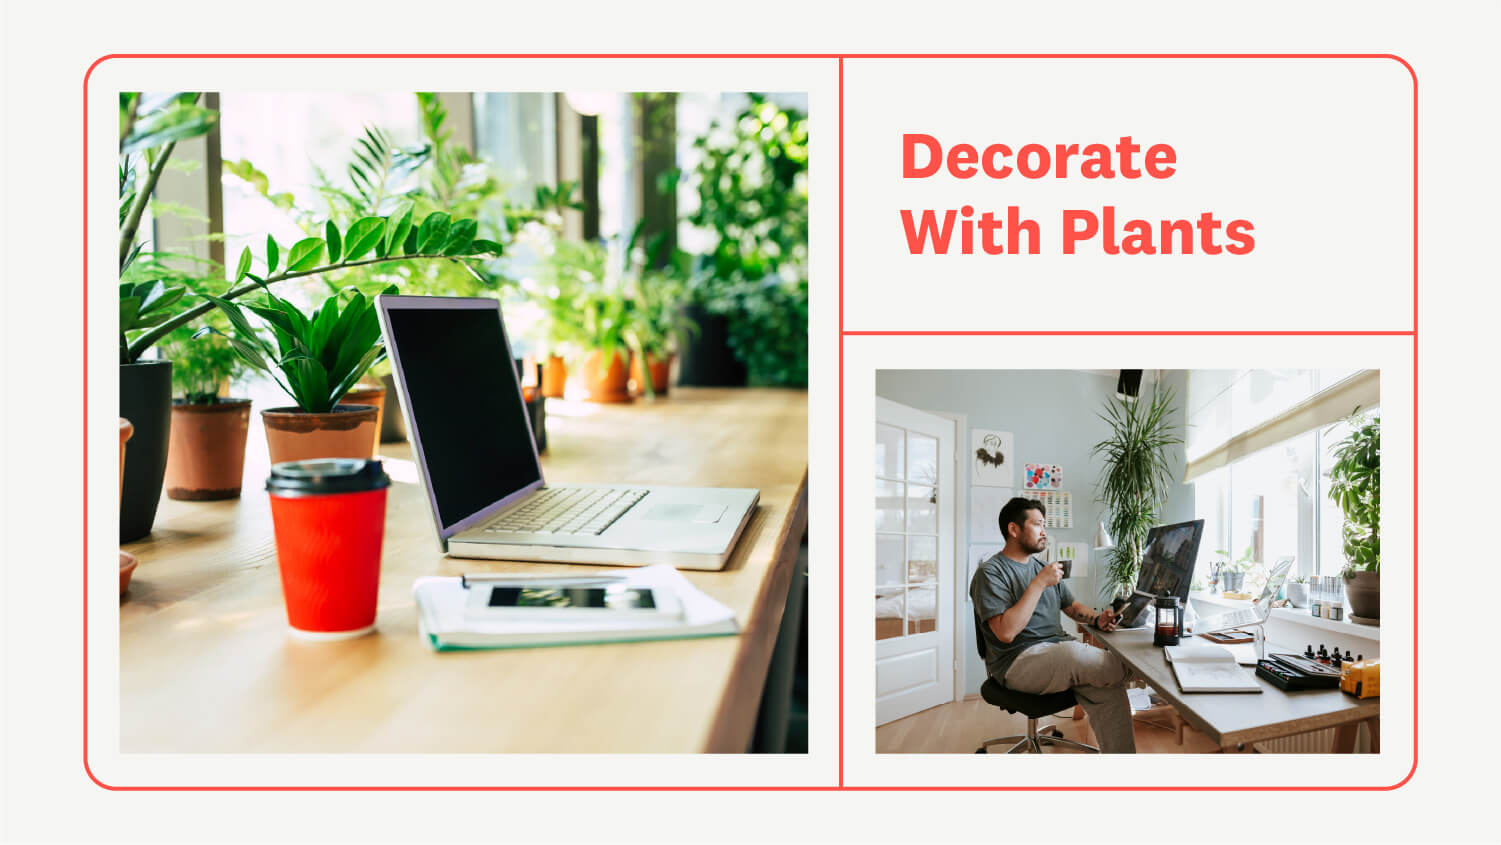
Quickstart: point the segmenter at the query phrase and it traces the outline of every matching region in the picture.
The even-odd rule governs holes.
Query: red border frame
[[[1040,791],[1390,791],[1406,785],[1416,772],[1418,748],[1417,584],[1418,270],[1418,81],[1415,69],[1402,57],[1389,53],[1032,53],[613,53],[472,53],[450,54],[414,53],[111,53],[98,58],[88,67],[83,80],[83,196],[84,465],[83,768],[92,782],[109,791],[205,791],[218,792],[295,791],[533,792],[538,791],[683,792],[774,792],[883,791],[958,792],[981,791],[1021,792]],[[363,59],[367,58],[494,59],[834,59],[838,66],[838,176],[839,474],[838,739],[838,784],[825,786],[206,786],[120,786],[104,783],[93,772],[88,759],[88,436],[88,85],[94,69],[109,59]],[[1414,683],[1413,688],[1413,765],[1403,780],[1388,786],[1005,786],[849,786],[844,783],[845,741],[844,708],[844,341],[847,336],[941,336],[1006,335],[1051,336],[1248,335],[1411,336],[1413,340],[1414,443],[1413,462],[1414,531],[1413,600]],[[1401,64],[1412,77],[1413,207],[1413,274],[1412,329],[1375,331],[890,331],[844,329],[844,59],[1387,59]]]

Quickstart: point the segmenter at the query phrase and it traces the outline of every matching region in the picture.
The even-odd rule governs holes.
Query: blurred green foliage
[[[704,156],[695,170],[700,204],[687,220],[716,234],[716,243],[693,287],[694,300],[711,312],[728,317],[731,349],[746,366],[752,384],[807,386],[808,128],[806,115],[751,93],[749,103],[729,127],[717,123],[694,143]]]

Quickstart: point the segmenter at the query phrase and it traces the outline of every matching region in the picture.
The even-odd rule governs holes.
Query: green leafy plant
[[[120,96],[120,294],[121,300],[120,363],[133,363],[167,335],[204,317],[215,307],[208,300],[179,311],[189,292],[200,291],[219,268],[217,263],[197,274],[172,269],[169,260],[194,261],[193,257],[143,251],[136,238],[142,217],[177,141],[208,133],[218,122],[218,112],[197,105],[198,93],[149,96],[127,92]],[[269,236],[259,273],[249,247],[242,250],[229,287],[219,297],[228,301],[281,281],[379,265],[395,270],[438,263],[449,265],[486,286],[494,285],[465,261],[500,256],[504,247],[493,239],[481,237],[477,220],[445,211],[420,212],[410,203],[388,215],[366,214],[341,226],[332,219],[319,222],[304,214],[299,222],[309,235],[286,248]],[[411,190],[397,183],[426,160],[427,149],[394,148],[385,132],[372,128],[360,139],[350,169],[349,208],[386,208]],[[226,166],[275,205],[294,212],[290,195],[272,193],[267,179],[247,161]],[[137,169],[144,162],[145,176]]]
[[[1334,465],[1330,469],[1330,496],[1340,508],[1344,516],[1343,531],[1343,549],[1346,561],[1342,574],[1349,581],[1358,571],[1380,572],[1380,417],[1367,418],[1358,408],[1347,420],[1354,428],[1334,449]]]
[[[1168,460],[1168,449],[1182,442],[1171,419],[1174,414],[1172,390],[1163,388],[1154,390],[1150,398],[1122,399],[1111,397],[1099,417],[1110,427],[1110,437],[1093,446],[1092,454],[1103,459],[1103,464],[1097,484],[1097,500],[1105,506],[1107,532],[1117,540],[1106,561],[1108,583],[1117,590],[1128,588],[1136,582],[1147,535],[1155,524],[1174,483],[1174,476]]]
[[[242,360],[225,337],[213,335],[194,338],[195,331],[186,326],[174,330],[163,342],[164,353],[173,361],[172,375],[173,393],[189,405],[216,404],[220,399],[219,392],[221,384],[238,377],[244,370]],[[218,313],[205,317],[205,323],[221,332],[228,327],[228,322]]]
[[[615,355],[629,348],[628,333],[633,324],[632,303],[619,279],[607,278],[608,248],[602,243],[562,239],[556,242],[546,266],[546,282],[533,296],[549,319],[548,337],[555,350],[567,348],[577,352],[600,351],[606,366]]]
[[[218,113],[197,105],[198,93],[175,93],[163,95],[144,95],[138,92],[122,92],[119,99],[120,130],[119,143],[119,317],[119,357],[122,364],[134,363],[147,346],[133,350],[132,338],[166,323],[174,317],[174,309],[189,289],[181,280],[162,278],[160,273],[150,277],[134,264],[142,257],[143,242],[137,240],[141,221],[178,141],[206,134],[217,125]],[[161,253],[150,253],[157,268],[167,256]],[[144,165],[144,174],[137,169]]]
[[[1254,556],[1254,547],[1248,545],[1239,557],[1233,560],[1228,550],[1216,550],[1215,554],[1223,558],[1225,569],[1229,571],[1246,572],[1258,563]]]
[[[324,223],[323,238],[311,237],[301,239],[287,249],[283,263],[282,248],[272,237],[267,238],[262,274],[252,273],[254,257],[249,247],[243,249],[233,277],[233,285],[219,297],[204,296],[206,301],[160,322],[129,342],[127,350],[131,361],[174,329],[195,321],[213,309],[217,299],[228,301],[279,282],[363,266],[418,260],[447,260],[466,267],[460,259],[501,254],[501,244],[476,237],[477,224],[471,219],[452,219],[447,213],[433,212],[414,225],[413,210],[410,206],[402,214],[386,217],[364,216],[342,232],[331,220]]]
[[[372,365],[386,357],[374,304],[358,291],[349,288],[347,301],[341,306],[342,295],[330,296],[309,316],[267,290],[261,303],[246,303],[245,308],[253,312],[269,327],[276,344],[269,343],[255,330],[240,305],[223,298],[206,295],[211,304],[221,310],[233,328],[228,335],[209,325],[199,330],[195,337],[213,334],[226,337],[244,363],[271,376],[306,413],[329,413]],[[382,293],[398,292],[393,285]]]
[[[711,313],[728,317],[731,350],[746,366],[753,384],[807,385],[808,123],[804,114],[777,105],[758,94],[750,94],[750,102],[730,126],[715,125],[694,143],[704,156],[694,172],[700,206],[686,219],[715,233],[717,241],[692,289],[694,301]]]

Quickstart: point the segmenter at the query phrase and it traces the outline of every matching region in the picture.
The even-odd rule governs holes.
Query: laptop
[[[692,488],[635,484],[547,484],[497,299],[378,295],[377,309],[415,462],[429,497],[440,541],[446,553],[454,557],[639,566],[661,563],[689,569],[722,570],[759,502],[758,489]]]
[[[1252,607],[1210,617],[1201,617],[1194,626],[1194,633],[1199,634],[1230,630],[1245,626],[1252,626],[1264,623],[1269,618],[1270,606],[1286,580],[1294,560],[1293,556],[1279,559],[1273,568],[1262,592]]]

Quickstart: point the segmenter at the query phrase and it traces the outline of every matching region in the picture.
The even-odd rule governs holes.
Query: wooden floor
[[[985,740],[1025,733],[1027,721],[1024,717],[1007,713],[975,697],[958,702],[951,702],[878,727],[876,731],[876,749],[878,753],[973,753]],[[1164,726],[1172,725],[1172,715],[1169,711],[1138,716],[1135,728],[1137,753],[1206,753],[1218,750],[1214,743],[1192,727],[1185,724],[1183,745],[1177,745],[1175,730],[1156,726],[1151,722],[1159,722]],[[1056,725],[1068,739],[1098,745],[1088,726],[1089,718],[1071,719],[1069,711],[1040,721],[1039,730],[1049,725]],[[1045,753],[1079,753],[1065,747],[1046,748]],[[998,753],[1006,750],[998,745],[991,750]]]

